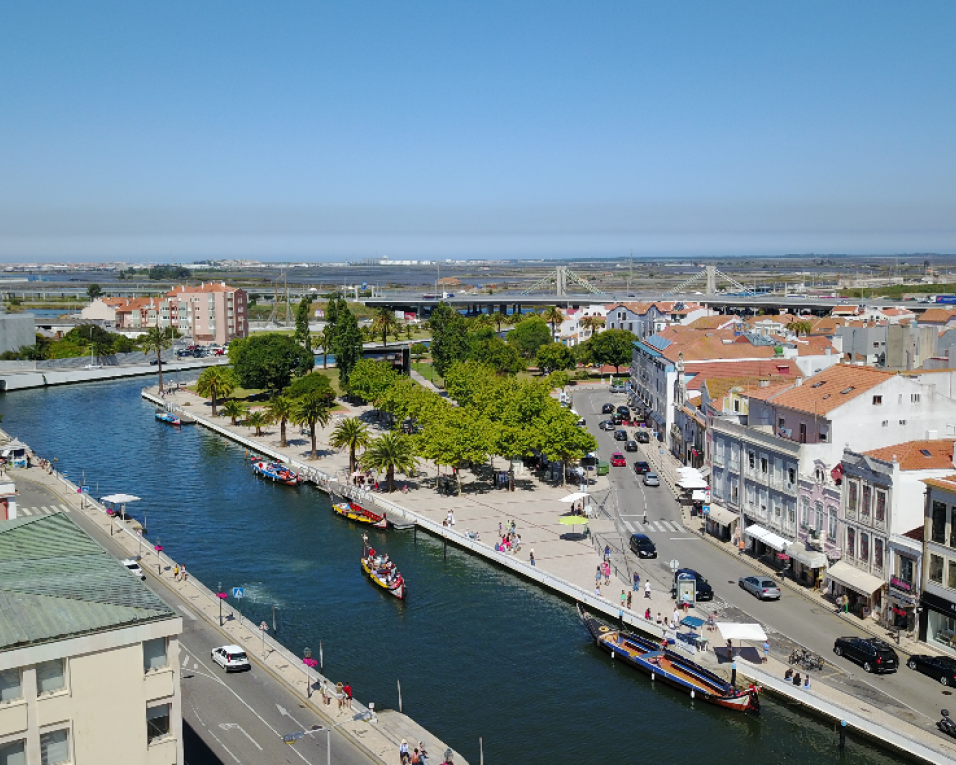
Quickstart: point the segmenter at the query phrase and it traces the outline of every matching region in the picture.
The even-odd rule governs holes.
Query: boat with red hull
[[[287,485],[296,486],[304,482],[304,479],[295,472],[277,462],[267,460],[260,457],[252,457],[252,463],[253,471],[258,477]]]
[[[387,528],[387,522],[385,513],[377,514],[359,505],[353,501],[341,498],[336,502],[333,496],[332,510],[337,514],[341,516],[360,523],[368,524],[375,528],[383,529]]]
[[[373,583],[385,590],[395,597],[401,600],[407,599],[407,585],[404,579],[388,556],[380,554],[366,544],[363,549],[361,564],[363,570]]]

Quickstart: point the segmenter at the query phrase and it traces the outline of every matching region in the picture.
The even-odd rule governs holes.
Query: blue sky
[[[200,257],[325,260],[365,257],[563,257],[834,253],[956,252],[956,51],[956,2],[807,2],[409,2],[11,3],[0,5],[0,260],[189,259]]]

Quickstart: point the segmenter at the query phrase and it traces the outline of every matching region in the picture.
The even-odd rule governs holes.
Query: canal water
[[[0,395],[3,428],[27,442],[77,482],[84,479],[94,493],[129,492],[143,498],[129,508],[136,518],[148,517],[149,537],[211,588],[244,586],[243,614],[270,623],[275,606],[279,639],[298,655],[308,646],[316,658],[321,644],[328,677],[351,683],[358,698],[381,708],[398,708],[397,681],[401,682],[404,711],[457,748],[476,765],[482,738],[486,762],[532,765],[579,762],[772,763],[776,765],[899,762],[899,758],[852,738],[841,756],[832,726],[765,696],[760,718],[733,714],[677,694],[597,652],[576,617],[573,605],[484,561],[443,545],[422,532],[371,532],[372,543],[395,559],[411,588],[408,603],[401,603],[371,585],[360,572],[362,529],[330,513],[328,499],[314,488],[274,486],[253,478],[243,449],[197,426],[174,429],[154,421],[152,407],[140,398],[141,379],[20,391]]]

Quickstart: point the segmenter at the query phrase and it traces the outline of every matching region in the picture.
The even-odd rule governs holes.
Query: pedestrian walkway
[[[33,507],[29,507],[17,506],[17,517],[27,517],[45,515],[51,514],[59,512],[67,513],[71,512],[71,508],[64,504],[56,505]]]
[[[665,520],[655,521],[650,521],[647,523],[626,520],[631,517],[641,517],[640,515],[634,516],[630,516],[622,514],[621,517],[624,524],[631,533],[641,533],[654,532],[689,533],[687,529],[682,525],[675,522]]]

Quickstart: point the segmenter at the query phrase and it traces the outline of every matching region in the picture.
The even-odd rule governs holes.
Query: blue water
[[[83,475],[95,493],[130,492],[144,498],[129,509],[140,519],[147,512],[150,538],[212,588],[245,587],[244,613],[254,620],[269,620],[276,605],[279,639],[299,655],[308,646],[317,657],[321,640],[327,674],[334,680],[350,681],[359,699],[381,707],[397,707],[396,681],[401,681],[404,710],[478,764],[478,738],[482,736],[487,763],[667,762],[722,764],[891,763],[900,760],[854,740],[841,757],[831,726],[765,697],[760,719],[732,714],[651,684],[648,679],[598,652],[577,620],[572,605],[479,559],[443,545],[423,533],[370,531],[373,544],[396,560],[411,588],[408,603],[401,603],[369,584],[359,569],[363,529],[330,513],[327,497],[312,488],[278,486],[253,478],[243,449],[198,427],[170,428],[157,423],[140,395],[140,379],[0,394],[3,426],[77,479]]]

